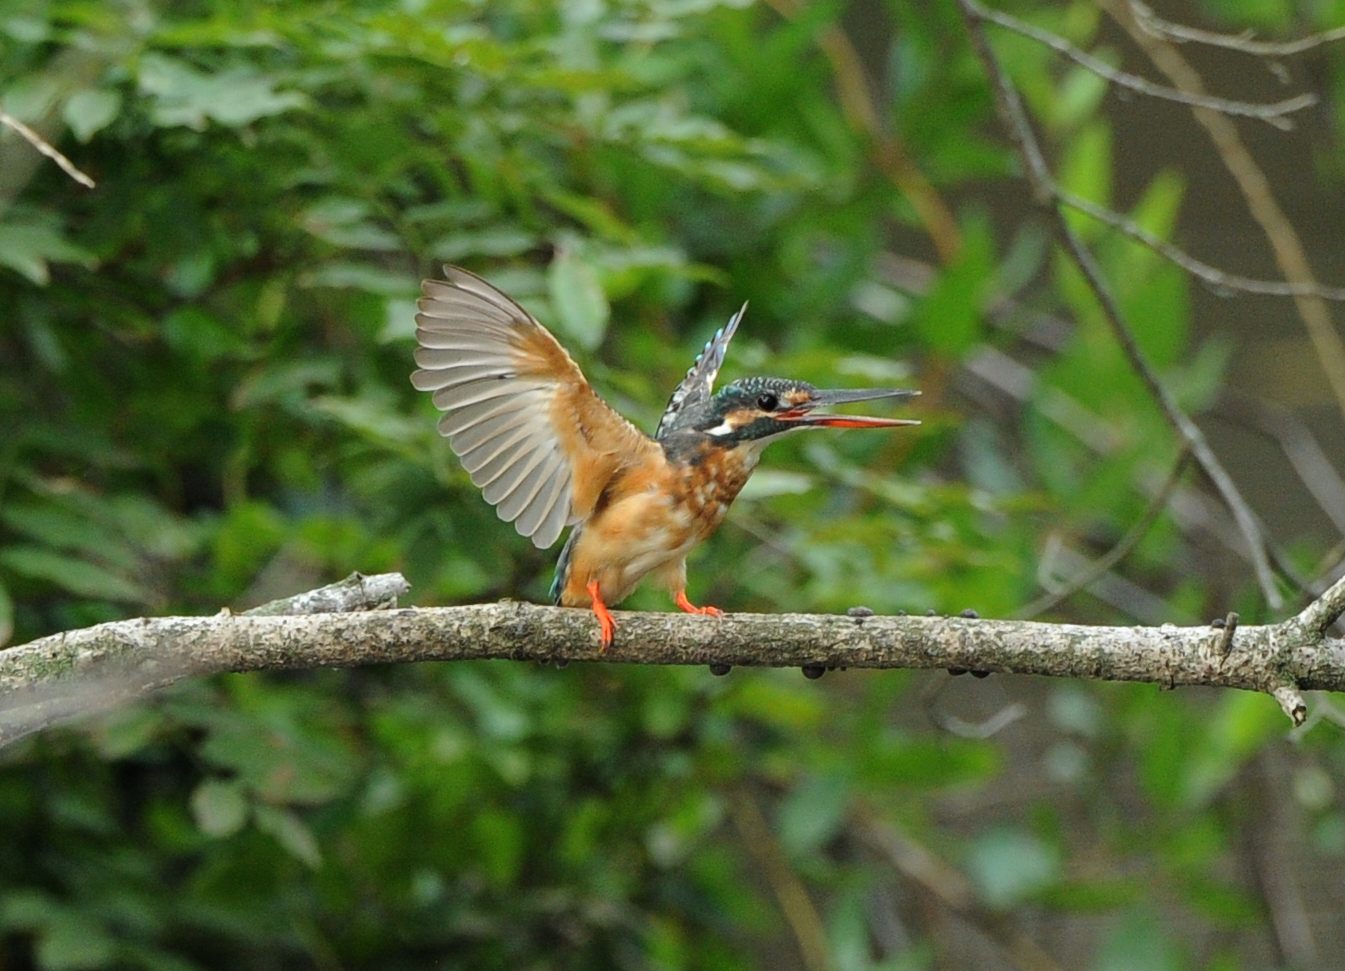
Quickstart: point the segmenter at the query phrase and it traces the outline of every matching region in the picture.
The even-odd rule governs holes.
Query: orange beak
[[[919,425],[921,421],[908,419],[892,419],[862,416],[820,414],[815,412],[816,408],[887,398],[909,398],[920,395],[920,391],[887,389],[855,389],[851,390],[815,390],[810,400],[776,416],[778,420],[806,427],[853,428],[882,428]]]

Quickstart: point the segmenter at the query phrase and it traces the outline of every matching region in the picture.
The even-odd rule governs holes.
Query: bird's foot
[[[705,616],[722,617],[724,612],[715,606],[699,606],[692,604],[688,599],[684,589],[676,593],[674,600],[676,606],[686,613]]]
[[[598,582],[594,580],[587,584],[586,589],[591,598],[591,607],[601,626],[599,648],[601,653],[605,653],[612,645],[617,624],[600,595]]]

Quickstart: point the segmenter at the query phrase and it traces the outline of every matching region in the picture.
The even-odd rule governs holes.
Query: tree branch
[[[1276,197],[1270,181],[1244,141],[1236,125],[1217,112],[1193,108],[1193,117],[1206,132],[1220,157],[1245,199],[1250,213],[1268,239],[1275,260],[1286,281],[1297,287],[1314,287],[1317,282],[1303,242]],[[1316,293],[1295,293],[1294,302],[1327,377],[1341,413],[1345,416],[1345,343],[1334,324],[1329,306]],[[1202,78],[1177,48],[1146,31],[1132,17],[1132,7],[1119,0],[1100,0],[1100,4],[1177,88],[1198,94],[1204,91]]]
[[[1112,84],[1151,97],[1218,112],[1225,115],[1247,117],[1263,121],[1281,130],[1292,130],[1293,124],[1285,115],[1311,107],[1318,101],[1315,95],[1307,93],[1275,103],[1261,104],[1233,100],[1161,85],[1115,68],[1104,61],[1076,47],[1057,35],[1036,27],[1011,15],[985,7],[976,0],[965,0],[964,5],[977,19],[986,21],[1033,40],[1059,53]]]
[[[87,188],[95,188],[95,182],[64,155],[26,124],[4,111],[0,109],[0,124],[13,130],[33,147],[37,151],[52,160],[72,179]]]
[[[1061,588],[1047,593],[1019,609],[1015,616],[1020,619],[1031,619],[1053,609],[1107,573],[1140,543],[1161,515],[1179,485],[1191,459],[1190,448],[1183,445],[1163,485],[1151,498],[1143,514],[1114,546]]]
[[[1194,42],[1236,51],[1260,57],[1280,57],[1297,55],[1321,46],[1345,40],[1345,26],[1335,28],[1289,41],[1258,41],[1250,31],[1235,35],[1210,31],[1162,19],[1146,4],[1138,0],[1128,0],[1134,19],[1146,32],[1162,39],[1177,43]]]
[[[244,611],[246,616],[276,616],[386,609],[396,607],[398,598],[409,592],[410,586],[400,574],[367,575],[355,572],[341,581],[307,592],[273,601]]]
[[[1108,225],[1157,253],[1189,274],[1207,284],[1217,292],[1237,291],[1260,295],[1288,297],[1313,296],[1332,301],[1345,301],[1345,287],[1328,286],[1312,281],[1292,283],[1284,281],[1256,279],[1230,273],[1196,258],[1175,245],[1160,238],[1124,216],[1053,183],[1053,192],[1061,203]]]
[[[19,675],[9,683],[0,678],[0,747],[62,722],[102,712],[133,702],[150,691],[183,678],[210,673],[209,663],[191,658],[190,652],[145,650],[135,659],[119,657],[106,664],[95,660],[90,671],[83,672],[79,630],[72,635],[60,634],[0,653],[0,664],[19,658]],[[243,612],[243,617],[281,617],[396,608],[397,598],[411,589],[401,574],[364,575],[356,571],[341,581],[307,592],[262,604]],[[77,642],[70,651],[61,645],[29,655],[26,661],[17,652],[39,645],[61,644],[69,635]],[[233,615],[226,608],[215,619],[227,619]],[[158,621],[120,621],[124,624],[152,624]]]
[[[929,236],[942,264],[949,264],[955,260],[962,246],[961,231],[950,208],[937,189],[908,155],[902,140],[884,128],[862,60],[843,29],[833,23],[818,27],[817,43],[830,64],[843,114],[853,129],[867,140],[871,164],[901,192],[911,205]],[[805,8],[801,0],[766,0],[785,19],[796,20]]]
[[[1054,191],[1054,180],[1019,94],[990,45],[984,29],[986,9],[974,0],[958,0],[973,48],[986,69],[999,115],[1023,164],[1024,174],[1036,200],[1051,218],[1061,246],[1082,275],[1126,357],[1175,432],[1186,442],[1200,467],[1222,497],[1248,545],[1256,578],[1267,603],[1274,609],[1283,605],[1271,566],[1268,543],[1252,510],[1200,429],[1161,382],[1137,341],[1096,259],[1073,230]]]
[[[1276,625],[1239,626],[1228,654],[1222,653],[1222,630],[1208,627],[1105,627],[944,617],[731,614],[719,619],[664,613],[620,612],[616,647],[602,654],[590,612],[515,602],[443,608],[402,609],[279,616],[258,615],[146,618],[113,622],[47,637],[0,652],[0,745],[64,719],[125,702],[183,679],[216,673],[348,667],[368,664],[491,659],[829,668],[958,668],[1045,676],[1236,688],[1273,694],[1299,724],[1305,713],[1299,690],[1345,690],[1345,642],[1326,638],[1324,630],[1345,605],[1344,579],[1304,613]]]
[[[1309,635],[1324,636],[1329,627],[1345,612],[1345,576],[1341,576],[1321,596],[1306,607],[1295,620],[1302,625]]]

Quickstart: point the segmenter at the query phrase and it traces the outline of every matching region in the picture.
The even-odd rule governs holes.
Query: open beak
[[[849,390],[816,390],[809,401],[777,416],[781,420],[805,427],[856,428],[881,428],[920,425],[920,421],[908,419],[892,419],[862,416],[819,414],[815,409],[877,399],[896,398],[904,399],[918,396],[921,392],[913,390],[875,389],[853,389]]]

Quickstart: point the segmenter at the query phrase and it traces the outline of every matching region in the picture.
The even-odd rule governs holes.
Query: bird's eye
[[[779,403],[778,397],[775,394],[767,392],[760,395],[757,399],[757,404],[760,409],[767,412],[773,412],[778,407]]]

